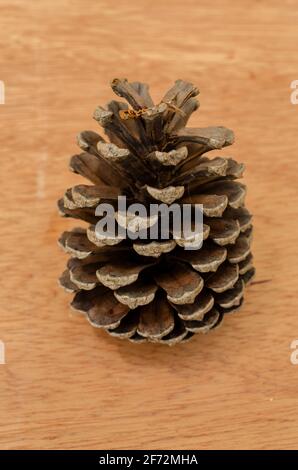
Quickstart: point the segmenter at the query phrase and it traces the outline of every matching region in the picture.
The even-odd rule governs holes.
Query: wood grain
[[[298,175],[297,140],[298,108],[290,103],[290,83],[297,78],[298,5],[296,1],[214,1],[178,0],[153,2],[149,0],[118,1],[48,0],[37,2],[1,0],[1,78],[6,85],[6,104],[0,106],[1,128],[1,295],[0,338],[6,345],[6,364],[1,366],[1,422],[0,447],[4,449],[159,449],[298,448],[298,366],[290,363],[290,344],[298,335],[297,294],[298,261],[297,184]],[[250,287],[242,312],[229,318],[218,331],[174,348],[127,344],[95,330],[81,317],[70,312],[68,296],[58,288],[56,280],[67,261],[55,244],[60,232],[73,224],[57,217],[55,202],[64,190],[81,180],[67,170],[69,156],[76,151],[75,136],[81,130],[98,128],[91,116],[95,107],[111,99],[110,80],[117,76],[149,82],[156,102],[176,78],[187,79],[199,85],[201,108],[192,119],[193,126],[224,125],[235,130],[237,142],[221,154],[235,157],[246,164],[245,181],[249,188],[248,205],[254,214],[255,234],[254,251],[257,270],[256,282]]]

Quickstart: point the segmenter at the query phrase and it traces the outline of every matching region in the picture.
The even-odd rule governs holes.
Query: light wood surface
[[[1,0],[0,57],[0,79],[5,83],[6,103],[0,106],[1,130],[1,297],[0,338],[6,346],[6,365],[0,365],[1,411],[0,448],[5,449],[181,449],[298,448],[298,366],[290,362],[290,343],[298,337],[297,283],[298,271],[297,217],[298,149],[298,107],[290,103],[290,83],[297,78],[298,1],[250,1],[145,0],[121,1],[45,0],[39,1]],[[79,178],[67,171],[69,156],[77,151],[75,136],[81,130],[98,128],[92,117],[94,108],[112,98],[109,81],[116,76],[149,82],[156,101],[175,79],[182,78],[196,83],[201,91],[201,108],[192,118],[193,126],[224,125],[235,130],[236,144],[222,152],[247,164],[245,181],[249,187],[247,204],[254,214],[255,234],[254,249],[257,277],[247,294],[245,305],[240,313],[227,319],[218,331],[173,348],[150,345],[135,345],[113,339],[91,327],[84,318],[71,312],[68,305],[70,297],[57,287],[57,279],[67,260],[55,244],[60,232],[75,224],[57,217],[56,199]]]

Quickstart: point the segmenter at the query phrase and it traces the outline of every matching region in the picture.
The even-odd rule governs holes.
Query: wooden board
[[[0,79],[5,83],[5,104],[0,105],[1,131],[1,298],[0,337],[6,348],[6,364],[1,366],[1,425],[0,448],[5,449],[159,449],[298,448],[298,365],[291,364],[291,344],[298,336],[297,286],[298,266],[297,234],[298,107],[290,103],[290,83],[297,78],[298,6],[294,0],[286,2],[179,0],[154,2],[147,0],[120,1],[46,0],[39,2],[1,0],[1,38]],[[114,339],[88,325],[84,318],[70,312],[69,297],[57,287],[57,279],[67,260],[55,244],[60,232],[74,224],[58,218],[55,201],[65,189],[80,179],[67,170],[69,156],[77,151],[75,136],[81,130],[98,128],[92,117],[94,108],[112,98],[109,81],[116,76],[149,82],[156,102],[176,78],[183,78],[195,82],[201,90],[201,108],[192,119],[193,126],[224,125],[235,130],[237,142],[221,154],[235,157],[246,164],[246,182],[249,187],[248,204],[254,214],[255,234],[254,251],[258,277],[250,289],[241,313],[229,318],[218,331],[174,348],[129,344]]]

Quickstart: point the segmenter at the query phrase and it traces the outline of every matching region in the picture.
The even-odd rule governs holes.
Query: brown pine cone
[[[113,101],[95,110],[94,118],[103,128],[110,142],[106,143],[101,136],[90,130],[79,134],[78,143],[83,152],[72,157],[70,163],[71,170],[90,180],[91,185],[80,184],[67,190],[58,204],[61,215],[84,220],[88,228],[77,228],[62,234],[59,243],[71,257],[59,281],[67,291],[75,293],[71,306],[84,314],[93,326],[103,328],[112,335],[135,342],[149,341],[172,344],[187,340],[197,333],[204,333],[217,327],[222,321],[224,315],[235,311],[241,306],[245,287],[254,274],[250,249],[252,231],[251,216],[244,206],[246,187],[237,181],[243,174],[244,166],[231,158],[214,157],[208,159],[205,154],[211,150],[218,150],[233,143],[234,136],[232,131],[224,127],[188,128],[186,124],[190,116],[198,107],[198,89],[190,83],[178,79],[158,105],[154,105],[146,84],[115,79],[111,85],[114,92],[127,100],[131,108],[124,102]],[[126,196],[129,203],[140,202],[148,207],[152,203],[203,204],[204,224],[202,247],[196,250],[185,250],[186,239],[171,236],[166,240],[123,239],[118,237],[98,237],[94,227],[100,218],[94,214],[99,203],[110,203],[117,211],[117,202],[120,195]],[[151,222],[148,217],[143,223],[149,228]],[[122,224],[119,213],[117,224]]]

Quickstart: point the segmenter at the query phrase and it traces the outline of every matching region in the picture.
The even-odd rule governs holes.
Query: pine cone
[[[250,214],[244,206],[246,186],[236,181],[243,174],[244,166],[231,158],[205,157],[208,151],[220,149],[233,143],[233,132],[225,127],[187,128],[186,124],[190,116],[198,107],[198,89],[190,83],[178,79],[158,105],[154,105],[146,84],[115,79],[110,86],[117,95],[126,99],[130,106],[120,101],[110,101],[105,108],[97,107],[93,117],[103,128],[110,142],[106,143],[101,136],[92,131],[84,131],[78,135],[78,144],[83,153],[71,157],[70,170],[88,179],[93,185],[80,184],[69,189],[58,203],[60,212],[64,216],[83,220],[89,224],[87,228],[77,228],[62,234],[59,244],[71,257],[59,281],[67,291],[75,293],[72,308],[84,313],[93,326],[103,328],[113,336],[136,342],[148,341],[173,344],[190,339],[196,333],[204,333],[219,326],[225,314],[236,311],[242,304],[245,285],[250,281],[254,274],[250,249],[252,231]],[[119,195],[125,195],[130,203],[140,202],[146,205],[153,203],[203,204],[204,224],[202,248],[195,250],[185,250],[186,239],[170,236],[168,240],[136,240],[96,236],[95,226],[99,219],[94,212],[99,203],[106,202],[116,207]],[[147,229],[152,222],[148,219],[144,221]]]

